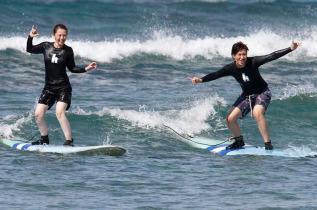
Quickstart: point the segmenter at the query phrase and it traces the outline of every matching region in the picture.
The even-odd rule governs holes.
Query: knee
[[[35,115],[35,120],[37,121],[44,118],[44,113],[36,112]]]
[[[65,112],[63,111],[56,111],[56,117],[59,119],[63,118],[65,116]]]
[[[235,122],[236,121],[233,117],[232,118],[229,114],[226,119],[227,124],[229,125]]]
[[[253,115],[256,121],[259,121],[263,119],[264,118],[264,114],[261,112],[253,111]]]

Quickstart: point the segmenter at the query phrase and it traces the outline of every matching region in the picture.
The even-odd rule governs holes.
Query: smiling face
[[[232,55],[232,56],[236,63],[236,66],[239,68],[244,68],[246,64],[247,56],[247,50],[245,49],[243,49],[239,51],[236,54]]]
[[[55,41],[54,46],[57,48],[62,48],[65,42],[66,42],[67,36],[67,31],[65,29],[59,28],[58,28],[54,34],[53,35],[54,39],[55,37]]]

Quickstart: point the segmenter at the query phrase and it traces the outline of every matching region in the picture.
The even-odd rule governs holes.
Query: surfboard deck
[[[68,147],[64,146],[48,145],[33,145],[30,143],[26,142],[26,140],[20,139],[8,139],[2,138],[0,140],[3,144],[16,149],[18,150],[33,151],[44,153],[68,154],[90,155],[102,155],[117,156],[121,156],[125,154],[126,150],[126,149],[122,148],[122,147],[110,145],[88,146],[80,146]]]
[[[317,157],[317,155],[316,154],[310,155],[299,154],[294,151],[282,150],[281,149],[265,150],[265,147],[260,147],[252,145],[246,143],[246,145],[240,148],[231,149],[227,150],[226,147],[230,145],[232,142],[225,140],[207,138],[199,137],[193,137],[188,135],[184,135],[179,133],[170,127],[169,126],[165,126],[175,133],[179,136],[180,136],[182,141],[186,143],[195,148],[207,150],[213,153],[223,155],[246,155],[269,156],[292,157]]]
[[[195,137],[190,137],[192,138],[187,138],[182,140],[193,146],[197,148],[204,149],[216,154],[225,155],[244,155],[265,156],[269,156],[292,157],[317,157],[317,155],[316,154],[310,155],[304,154],[300,154],[295,151],[278,149],[268,150],[265,149],[265,147],[260,147],[256,146],[246,143],[245,146],[241,147],[242,148],[226,149],[226,147],[233,143],[226,140],[221,140],[205,138]]]

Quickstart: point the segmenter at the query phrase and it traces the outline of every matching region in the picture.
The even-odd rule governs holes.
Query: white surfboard
[[[18,150],[33,151],[35,151],[43,153],[47,153],[68,154],[73,154],[90,155],[94,155],[96,154],[101,155],[118,156],[122,156],[126,151],[124,148],[116,146],[110,145],[88,146],[76,146],[72,147],[68,146],[44,145],[33,145],[25,140],[21,139],[8,139],[2,138],[0,141],[4,144],[10,147],[14,148]]]

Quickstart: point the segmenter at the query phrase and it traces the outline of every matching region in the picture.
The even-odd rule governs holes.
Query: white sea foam
[[[317,93],[317,87],[312,83],[306,83],[304,84],[299,85],[291,84],[287,84],[279,89],[274,95],[273,98],[274,96],[273,100],[283,100],[303,94],[309,94],[313,96],[311,97],[316,97],[316,95],[313,95]]]
[[[317,152],[312,150],[312,149],[306,146],[295,146],[289,145],[289,148],[285,150],[290,156],[296,156],[305,157],[309,156],[313,157],[317,157]]]
[[[175,110],[163,111],[148,111],[148,108],[145,106],[140,106],[138,111],[134,110],[127,110],[103,108],[102,110],[94,112],[86,112],[78,107],[73,111],[77,114],[84,115],[91,115],[95,114],[100,116],[109,115],[115,117],[119,119],[128,121],[134,126],[141,127],[145,129],[154,128],[164,128],[164,125],[170,126],[177,131],[181,133],[194,134],[200,133],[202,131],[211,129],[210,124],[206,122],[209,117],[215,117],[216,113],[215,107],[218,105],[222,106],[226,106],[227,102],[223,99],[215,95],[214,97],[203,100],[204,101],[199,100],[195,102],[189,109]]]
[[[4,119],[6,122],[7,120],[12,121],[13,119],[14,123],[12,124],[0,123],[0,134],[8,138],[11,136],[13,136],[13,131],[19,131],[22,124],[28,123],[32,121],[33,114],[30,112],[26,115],[28,116],[13,116],[15,115],[6,116]]]
[[[270,31],[261,30],[245,36],[231,37],[217,37],[205,36],[204,38],[188,39],[178,35],[172,35],[168,34],[163,31],[156,31],[150,39],[143,41],[137,39],[132,41],[123,39],[107,40],[95,42],[91,41],[83,41],[67,40],[67,44],[73,48],[75,55],[85,58],[100,62],[112,62],[113,59],[122,59],[131,56],[144,54],[148,54],[162,56],[177,60],[191,59],[197,56],[201,56],[207,59],[211,59],[215,57],[230,57],[232,44],[238,41],[242,41],[246,43],[250,49],[249,56],[268,54],[273,51],[285,48],[290,46],[293,37],[284,36]],[[303,46],[295,53],[287,55],[282,59],[293,60],[298,59],[299,56],[303,58],[307,57],[310,58],[317,56],[317,49],[313,46],[317,46],[317,29],[308,36],[302,40],[297,40],[303,43]],[[10,48],[18,50],[22,52],[26,52],[26,37],[0,37],[0,50],[4,50]],[[34,45],[44,41],[53,41],[52,37],[41,37],[34,38]]]

